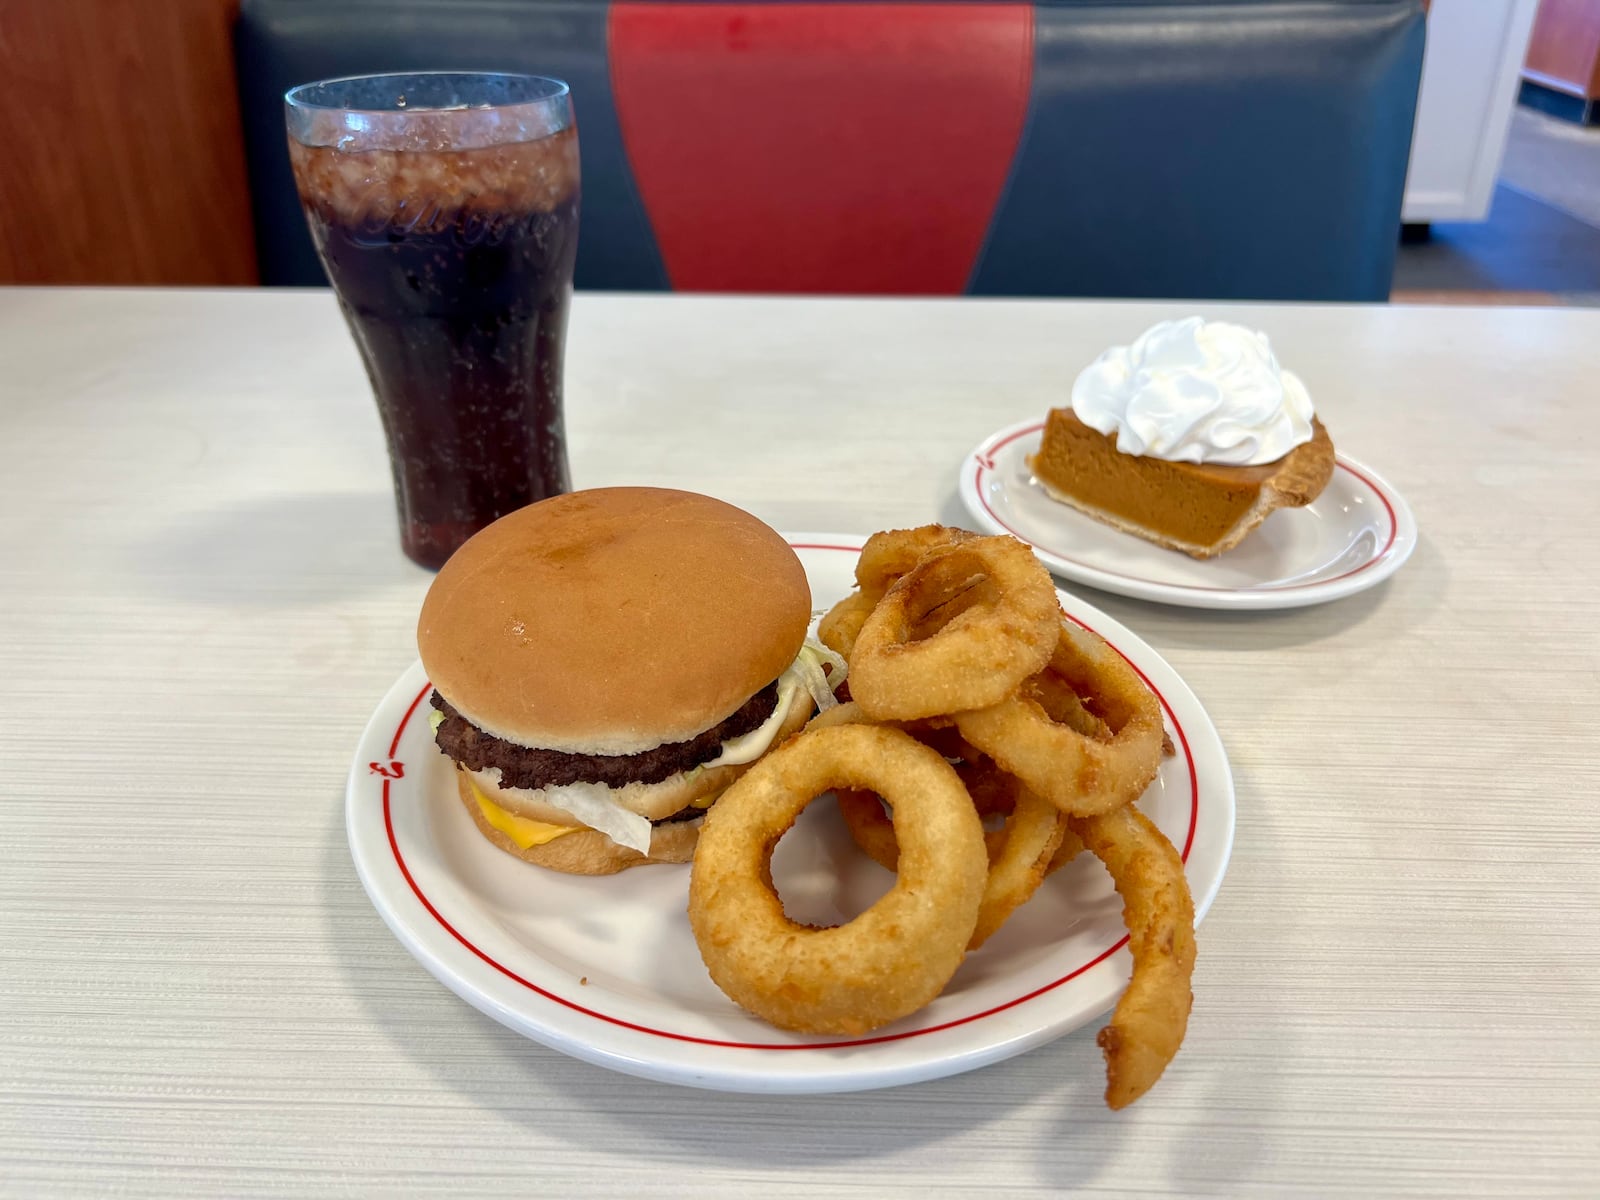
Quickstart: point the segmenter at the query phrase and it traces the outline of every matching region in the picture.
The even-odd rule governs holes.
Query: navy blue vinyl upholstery
[[[668,281],[628,167],[610,91],[605,51],[608,5],[601,0],[245,0],[235,28],[235,48],[262,283],[318,286],[327,282],[308,235],[289,167],[282,94],[297,83],[348,75],[432,69],[493,70],[530,73],[564,79],[572,88],[579,125],[584,185],[577,286],[607,289],[662,290]]]
[[[1380,301],[1389,294],[1422,57],[1425,21],[1420,0],[1097,0],[1035,4],[1032,90],[1024,131],[967,290],[979,294]],[[561,77],[573,85],[585,178],[577,286],[660,290],[668,280],[626,153],[612,98],[606,51],[607,0],[244,0],[235,39],[263,283],[312,284],[323,282],[296,200],[284,145],[281,94],[293,84],[336,75],[431,68],[518,70]]]
[[[1423,50],[1422,14],[1406,3],[1144,4],[1043,5],[1036,10],[1034,95],[1030,123],[970,290],[993,294],[1372,300],[1388,298]]]

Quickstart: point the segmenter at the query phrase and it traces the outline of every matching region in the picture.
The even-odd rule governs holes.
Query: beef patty
[[[588,781],[618,788],[633,782],[654,784],[716,757],[723,742],[756,729],[772,715],[777,705],[778,688],[776,680],[755,694],[729,718],[687,741],[666,744],[634,754],[613,756],[576,754],[524,746],[492,736],[470,723],[435,690],[430,703],[445,716],[434,737],[439,747],[457,763],[470,770],[500,769],[502,787],[538,789]]]

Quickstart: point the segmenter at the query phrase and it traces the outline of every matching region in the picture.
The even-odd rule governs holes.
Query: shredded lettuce
[[[652,827],[648,819],[621,806],[611,796],[612,789],[603,784],[592,782],[575,782],[569,784],[542,789],[539,793],[540,799],[570,814],[583,824],[599,831],[616,843],[645,854],[649,852]]]
[[[785,673],[798,672],[800,679],[812,698],[819,713],[827,711],[838,704],[834,691],[847,675],[847,665],[844,658],[811,638],[807,638],[795,661]],[[831,676],[823,670],[825,665],[832,668]]]

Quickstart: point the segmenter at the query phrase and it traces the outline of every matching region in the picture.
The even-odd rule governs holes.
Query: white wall
[[[1480,221],[1486,218],[1504,149],[1538,0],[1433,0],[1428,20],[1427,43],[1403,212],[1405,222]]]

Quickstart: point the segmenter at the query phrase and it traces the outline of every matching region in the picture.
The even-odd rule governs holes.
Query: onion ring
[[[1016,809],[1018,797],[1028,791],[1020,781],[1004,772],[991,760],[975,751],[969,751],[966,762],[957,765],[957,772],[967,787],[981,818],[994,813],[1003,813],[1009,817]],[[1048,876],[1074,859],[1083,849],[1082,843],[1063,817],[1059,823],[1062,836],[1060,846],[1052,856],[1044,873]],[[991,866],[996,861],[996,847],[991,845]]]
[[[976,925],[969,949],[977,949],[1004,924],[1013,912],[1030,898],[1042,882],[1061,843],[1067,827],[1066,819],[1051,803],[1027,789],[1021,789],[1013,813],[1006,821],[1004,841],[990,868]]]
[[[941,756],[897,730],[864,725],[804,731],[760,760],[709,810],[695,854],[689,889],[689,920],[703,959],[714,982],[736,1003],[780,1028],[806,1032],[859,1035],[906,1015],[934,1000],[960,965],[977,921],[987,868],[980,822],[958,777]],[[895,886],[861,915],[837,928],[813,929],[789,920],[771,884],[770,861],[774,847],[812,798],[834,787],[869,789],[891,799],[900,851]]]
[[[1192,1002],[1192,976],[1196,955],[1193,902],[1179,855],[1157,826],[1131,805],[1100,816],[1070,819],[1071,827],[1105,865],[1123,901],[1133,963],[1132,975],[1108,1025],[1097,1035],[1107,1066],[1106,1102],[1111,1109],[1121,1109],[1141,1097],[1158,1079],[1183,1042]]]
[[[1067,819],[1051,804],[1027,790],[986,762],[957,767],[980,817],[1003,812],[1006,816],[1004,828],[984,832],[989,867],[976,926],[968,950],[976,950],[1037,890],[1045,876],[1071,858],[1056,861],[1065,838],[1071,837],[1075,854],[1082,844],[1067,828]],[[891,872],[898,869],[898,846],[893,825],[876,793],[845,789],[837,794],[840,812],[857,846],[878,864]]]
[[[935,524],[914,529],[886,531],[871,535],[861,550],[856,569],[857,589],[836,603],[819,622],[817,637],[822,643],[848,659],[864,622],[889,587],[930,554],[980,536],[966,531]]]
[[[867,717],[855,700],[842,702],[825,712],[814,715],[804,728],[806,732],[840,726],[855,725],[873,725],[880,724]]]
[[[851,656],[861,629],[877,602],[877,598],[856,590],[831,607],[819,621],[816,638],[826,647],[848,660]]]
[[[896,729],[909,734],[922,743],[937,751],[943,757],[966,757],[960,754],[951,755],[950,748],[960,749],[971,755],[979,755],[978,751],[961,738],[952,717],[936,717],[914,721],[876,720],[868,716],[854,700],[844,701],[823,713],[815,714],[805,726],[806,730],[828,728],[841,725],[871,725]]]
[[[856,846],[878,865],[891,872],[897,871],[898,845],[894,835],[892,820],[880,797],[875,792],[850,789],[838,789],[836,796],[841,816]],[[983,834],[987,858],[992,868],[1005,844],[1006,832],[1004,827],[997,829],[985,829]],[[981,809],[976,809],[981,821],[986,814]]]
[[[1069,818],[1060,846],[1054,854],[1046,871],[1047,877],[1074,860],[1086,849],[1079,835],[1071,827]]]
[[[898,865],[898,844],[894,837],[892,821],[878,795],[874,792],[852,789],[838,789],[836,796],[841,816],[857,847],[882,868],[896,873]],[[985,834],[986,850],[988,838]]]
[[[1095,706],[1111,735],[1107,739],[1088,735],[1073,727],[1071,713],[1058,720],[1041,702],[1047,690],[1038,687],[981,710],[956,714],[956,724],[965,738],[1070,816],[1091,816],[1129,805],[1148,787],[1159,769],[1164,732],[1158,700],[1130,665],[1098,636],[1061,622],[1058,645],[1047,669]]]
[[[885,531],[873,534],[862,547],[855,570],[856,585],[875,603],[892,584],[930,555],[981,536],[965,530],[938,525],[928,525],[912,529]]]
[[[998,705],[1049,661],[1059,639],[1060,618],[1056,594],[1048,574],[1026,546],[1010,537],[974,538],[925,559],[892,585],[864,623],[851,657],[851,694],[868,716],[883,719],[917,719]]]

